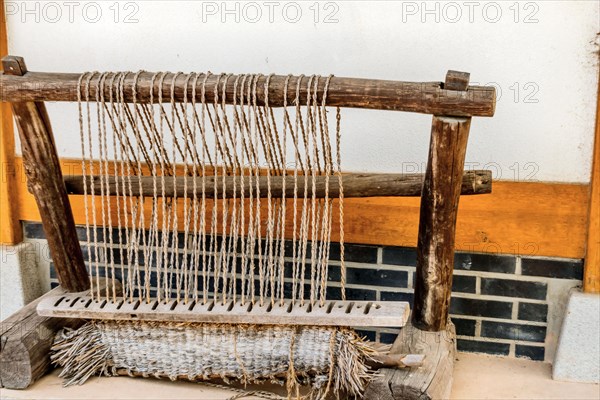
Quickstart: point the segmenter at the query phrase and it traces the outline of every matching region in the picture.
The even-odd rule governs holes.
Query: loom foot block
[[[423,365],[419,368],[385,369],[380,370],[381,376],[370,383],[364,395],[364,399],[373,400],[423,400],[446,399],[450,397],[456,351],[456,336],[454,326],[449,322],[448,330],[439,332],[430,332],[422,331],[408,324],[402,329],[392,348],[392,353],[404,353],[421,354],[426,356]]]
[[[23,307],[12,315],[0,322],[0,387],[11,389],[25,389],[46,373],[50,367],[50,349],[53,343],[56,332],[63,327],[77,328],[86,321],[77,319],[44,317],[37,314],[36,309],[38,304],[46,298],[66,294],[65,290],[59,286]],[[105,287],[105,283],[101,282],[101,287]],[[117,289],[120,290],[120,283]]]
[[[0,323],[0,387],[12,389],[25,389],[46,373],[50,366],[49,352],[53,341],[55,332],[63,326],[77,326],[77,322],[73,320],[37,316],[36,307],[40,300],[48,296],[66,293],[63,288],[58,287],[22,308]]]

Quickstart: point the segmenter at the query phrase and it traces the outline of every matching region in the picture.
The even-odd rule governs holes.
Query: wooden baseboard
[[[547,256],[571,258],[583,258],[585,254],[589,193],[589,185],[500,181],[493,184],[492,195],[462,196],[460,203],[456,239],[456,248],[463,251],[534,256]],[[419,198],[367,198],[363,199],[347,199],[345,203],[345,239],[349,243],[416,247],[419,207]],[[19,219],[39,222],[40,218],[34,198],[28,193],[24,174],[20,171],[15,189],[16,195],[15,201],[20,202]],[[85,224],[83,196],[70,196],[76,224]],[[60,162],[65,174],[81,174],[81,160],[65,159]],[[15,168],[22,172],[22,160],[17,156]],[[332,240],[339,240],[334,236]]]
[[[596,126],[592,173],[590,190],[589,211],[589,220],[587,236],[586,257],[585,255],[584,291],[590,293],[600,293],[600,75],[597,103]]]
[[[10,167],[15,163],[15,144],[11,106],[9,103],[0,103],[0,243],[10,245],[16,244],[22,241],[22,234],[18,218],[18,202],[12,201],[11,190],[14,190],[16,178]],[[8,51],[7,35],[4,0],[0,0],[0,57],[7,55]]]

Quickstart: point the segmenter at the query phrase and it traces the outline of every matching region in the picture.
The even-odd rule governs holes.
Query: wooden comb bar
[[[174,300],[162,303],[152,299],[149,303],[137,301],[132,303],[127,301],[110,302],[105,300],[94,300],[90,297],[75,293],[46,298],[38,304],[37,311],[40,316],[79,318],[86,319],[164,321],[248,324],[292,325],[348,326],[357,327],[401,327],[405,325],[410,312],[408,302],[335,301],[327,301],[323,307],[306,303],[302,305],[287,300],[281,305],[279,301],[272,305],[268,303],[261,306],[247,302],[243,305],[238,301],[230,301],[225,304],[211,300],[205,304],[193,302],[178,302]]]

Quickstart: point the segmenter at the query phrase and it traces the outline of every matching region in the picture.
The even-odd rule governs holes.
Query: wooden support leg
[[[64,183],[48,116],[43,103],[29,102],[17,102],[12,104],[13,112],[16,119],[21,142],[25,172],[27,176],[29,190],[34,194],[42,219],[44,229],[59,281],[62,287],[69,292],[78,292],[87,290],[90,286],[89,278],[85,268],[82,252],[78,240],[71,208]],[[18,75],[23,75],[27,72],[26,67],[22,58],[10,56],[2,59],[5,74]]]
[[[414,303],[411,323],[403,327],[390,353],[413,353],[425,355],[423,367],[411,370],[381,369],[381,375],[368,386],[364,399],[383,400],[417,400],[448,399],[451,393],[453,369],[456,346],[454,325],[447,319],[451,294],[456,220],[466,150],[471,118],[462,118],[433,116],[428,163],[422,193],[421,202]],[[467,89],[469,74],[449,70],[444,89],[462,91]]]
[[[452,281],[456,219],[468,137],[471,119],[433,116],[433,120],[428,164],[422,194],[417,254],[417,261],[414,302],[412,317],[412,324],[419,329],[427,331],[441,331],[445,329],[448,318]]]

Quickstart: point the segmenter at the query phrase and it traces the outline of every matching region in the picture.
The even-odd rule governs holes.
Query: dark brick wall
[[[546,338],[548,334],[548,282],[552,279],[582,280],[583,266],[582,261],[546,259],[505,255],[456,253],[452,300],[450,310],[458,335],[458,350],[528,358],[535,360],[544,360]],[[357,300],[406,301],[412,305],[416,257],[416,249],[403,247],[388,247],[352,244],[345,244],[345,255],[347,270],[347,298]],[[327,296],[332,299],[340,299],[339,243],[332,243],[330,253],[331,265],[328,278],[330,283]],[[370,339],[390,343],[394,341],[398,330],[393,328],[360,331]],[[37,223],[24,223],[25,237],[32,239],[44,239],[42,226]],[[119,243],[119,232],[115,230],[105,233],[115,246]],[[115,248],[111,254],[116,264],[124,262],[119,251]],[[78,228],[79,240],[86,241],[85,229]],[[104,236],[104,231],[100,228],[97,233],[99,242]],[[291,256],[292,246],[286,245],[286,256]],[[57,282],[52,268],[50,272],[53,285]],[[82,242],[84,254],[91,250]],[[183,247],[183,236],[178,243],[179,248]],[[121,240],[126,237],[122,233]]]

